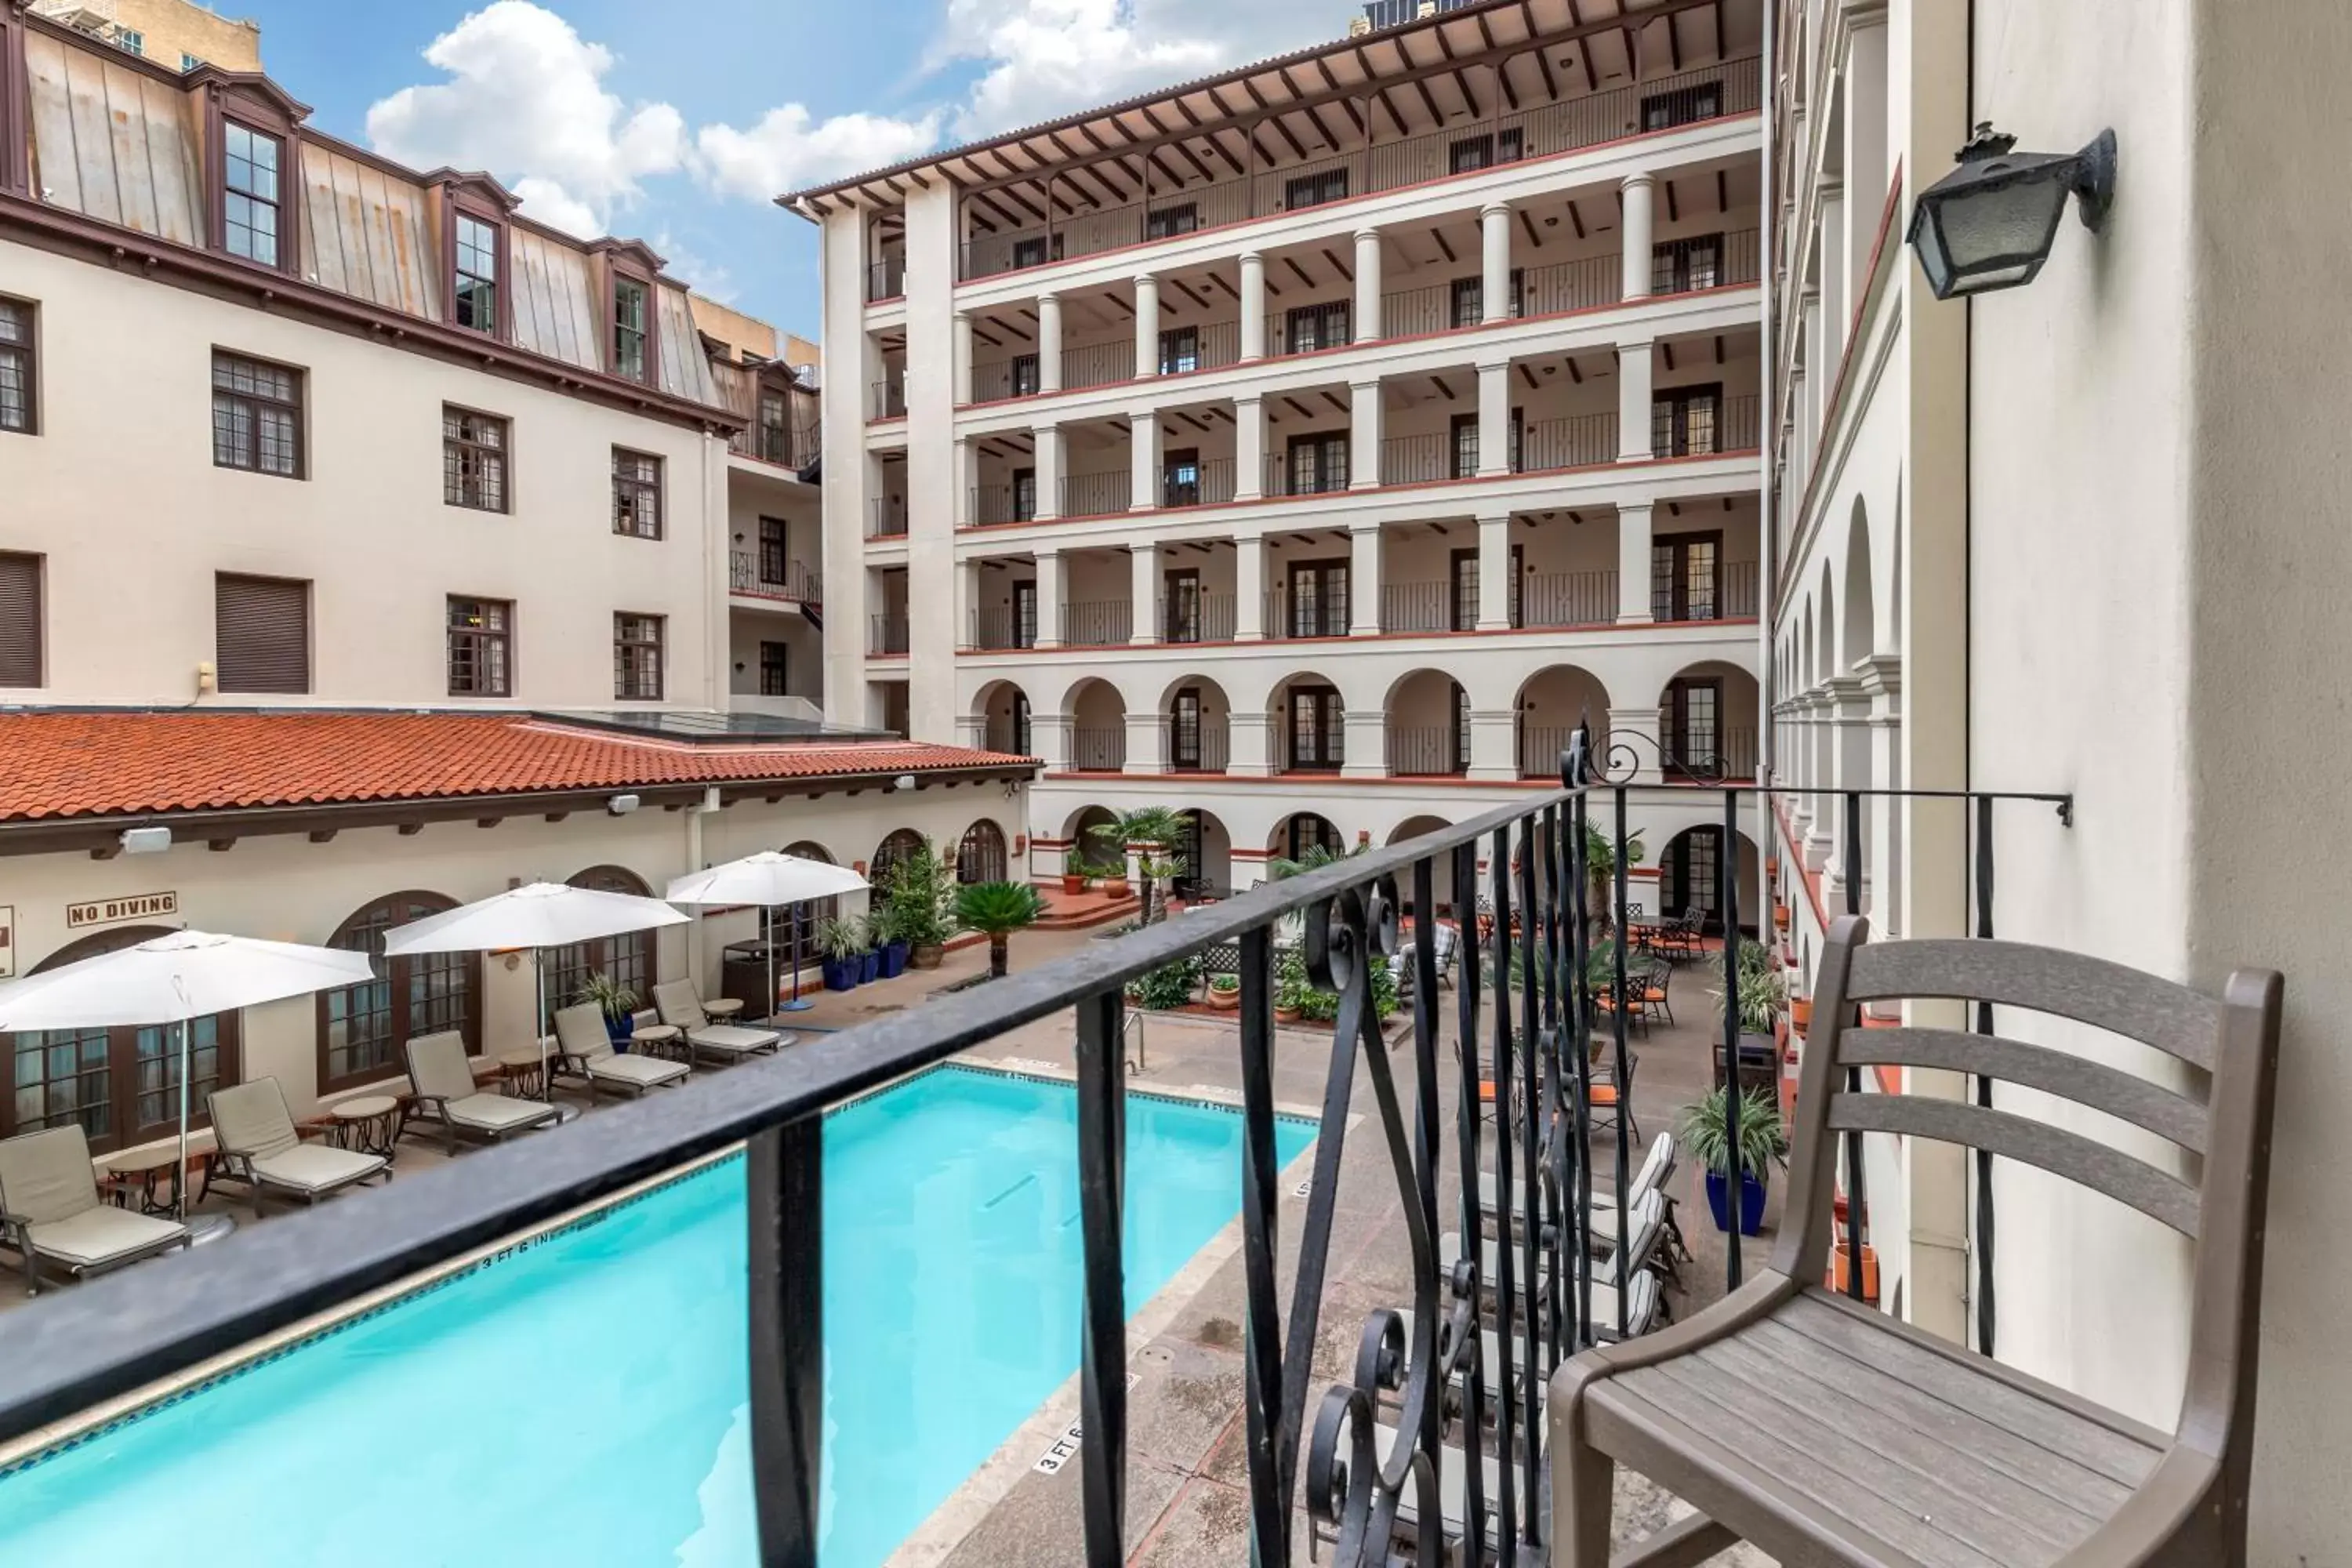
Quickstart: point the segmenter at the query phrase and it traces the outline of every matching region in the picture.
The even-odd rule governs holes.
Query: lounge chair
[[[1657,1278],[1649,1268],[1665,1233],[1664,1195],[1654,1192],[1637,1202],[1630,1212],[1633,1234],[1624,1248],[1627,1282],[1623,1331],[1628,1337],[1644,1333],[1663,1321],[1664,1302]],[[1618,1337],[1618,1297],[1615,1285],[1617,1247],[1593,1262],[1591,1301],[1593,1322],[1601,1338]],[[1512,1248],[1514,1294],[1524,1311],[1538,1309],[1549,1295],[1549,1248],[1538,1247],[1537,1274],[1532,1280],[1525,1277],[1519,1247]],[[1501,1260],[1493,1238],[1481,1238],[1477,1250],[1481,1296],[1490,1300],[1497,1296]],[[1448,1231],[1440,1238],[1440,1273],[1450,1273],[1464,1253],[1460,1233]],[[1580,1288],[1571,1277],[1559,1282],[1564,1293]]]
[[[690,1071],[688,1064],[637,1054],[615,1054],[604,1025],[602,1008],[592,1001],[560,1009],[555,1015],[559,1055],[555,1068],[583,1079],[592,1089],[639,1097],[651,1089],[683,1082]]]
[[[1328,1543],[1338,1539],[1334,1526],[1340,1500],[1349,1488],[1348,1417],[1338,1405],[1328,1405],[1313,1436],[1308,1466],[1310,1489],[1307,1505],[1316,1539]],[[1450,1547],[1458,1547],[1467,1530],[1466,1458],[1460,1448],[1448,1445],[1436,1478],[1443,1541]],[[1484,1552],[1457,1557],[1449,1552],[1441,1560],[1484,1563],[1496,1561],[1502,1472],[1494,1457],[1480,1455],[1484,1507]],[[1415,1485],[1409,1479],[1401,1495],[1394,1517],[1396,1536],[1402,1541],[1419,1541],[1419,1498]],[[1378,1462],[1385,1466],[1398,1444],[1413,1441],[1391,1425],[1375,1424],[1371,1436]],[[1522,1521],[1539,1504],[1522,1484],[1517,1500]],[[1391,1554],[1381,1550],[1373,1560],[1390,1562]],[[1328,1489],[1316,1486],[1318,1479],[1329,1480]]]
[[[257,1217],[264,1194],[297,1198],[307,1205],[378,1176],[388,1182],[393,1173],[387,1158],[303,1142],[277,1079],[266,1078],[213,1091],[207,1098],[217,1145],[215,1179],[226,1177],[246,1183]]]
[[[1661,1193],[1678,1165],[1678,1148],[1671,1133],[1659,1133],[1630,1181],[1628,1190],[1634,1204],[1651,1193]],[[1596,1182],[1591,1200],[1592,1224],[1587,1245],[1597,1250],[1613,1247],[1620,1233],[1620,1207],[1615,1195]],[[1481,1215],[1492,1221],[1497,1214],[1495,1194],[1496,1179],[1492,1173],[1480,1173],[1477,1187]],[[1511,1195],[1510,1213],[1515,1225],[1525,1224],[1523,1189],[1515,1180]],[[1679,1235],[1674,1214],[1674,1201],[1670,1195],[1664,1197],[1667,1242],[1678,1242]],[[1563,1204],[1573,1205],[1574,1193],[1563,1194]]]
[[[773,1054],[788,1038],[779,1031],[711,1023],[689,981],[676,981],[655,984],[652,994],[662,1023],[680,1028],[698,1055],[730,1065],[754,1055]]]
[[[460,1134],[495,1142],[509,1133],[550,1125],[559,1118],[556,1105],[479,1090],[475,1083],[461,1035],[454,1030],[412,1038],[405,1047],[414,1096],[410,1113],[442,1124],[449,1149],[454,1152]]]
[[[0,1243],[16,1251],[23,1260],[28,1294],[37,1293],[42,1265],[79,1280],[186,1245],[189,1234],[183,1225],[108,1205],[100,1195],[85,1131],[77,1123],[21,1135],[0,1142]]]

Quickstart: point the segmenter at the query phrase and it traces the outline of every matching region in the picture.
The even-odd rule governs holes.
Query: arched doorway
[[[924,836],[911,828],[901,828],[887,835],[877,847],[869,863],[868,880],[876,889],[886,889],[898,871],[926,842]]]
[[[1432,896],[1435,910],[1441,916],[1452,914],[1454,899],[1454,853],[1446,849],[1434,855],[1432,867]],[[1387,842],[1391,847],[1451,826],[1443,817],[1424,815],[1405,819],[1390,834]],[[1409,913],[1413,897],[1413,878],[1410,871],[1399,876],[1399,888]]]
[[[1720,877],[1723,864],[1724,828],[1715,824],[1688,828],[1667,842],[1658,859],[1660,913],[1675,916],[1695,909],[1702,914],[1702,931],[1718,935],[1722,932]],[[1737,838],[1737,868],[1739,923],[1743,930],[1759,930],[1759,900],[1761,897],[1754,844],[1744,833]]]
[[[1232,844],[1229,831],[1214,815],[1193,807],[1180,813],[1184,830],[1171,850],[1184,863],[1185,870],[1174,884],[1177,896],[1191,903],[1232,896]]]
[[[179,1100],[178,1039],[172,1026],[148,1026],[16,1032],[5,1037],[11,1091],[0,1100],[0,1137],[79,1123],[96,1154],[168,1136],[176,1130]],[[239,1081],[238,1016],[225,1012],[192,1021],[188,1026],[190,1125],[209,1125],[205,1098],[215,1088]],[[39,974],[169,933],[173,928],[143,925],[89,934],[57,951],[28,973]]]
[[[635,994],[642,1003],[648,995],[658,972],[656,931],[645,930],[553,949],[546,956],[546,995],[551,1011],[583,1001],[583,990],[592,973],[604,973]],[[588,868],[568,879],[571,886],[600,891],[652,897],[648,885],[625,868],[608,865]]]
[[[386,934],[394,928],[457,907],[456,900],[430,891],[404,891],[370,903],[346,919],[325,945],[369,955],[375,977],[369,983],[318,993],[316,1041],[318,1088],[322,1094],[404,1072],[404,1048],[409,1039],[454,1029],[462,1034],[468,1055],[479,1053],[482,961],[480,953],[425,953],[388,959],[383,952]]]
[[[1000,882],[1007,879],[1008,861],[1005,837],[1001,827],[991,819],[982,818],[969,827],[960,842],[957,859],[957,880],[963,885],[986,882]]]
[[[1343,857],[1347,852],[1345,841],[1336,826],[1316,813],[1297,813],[1285,819],[1277,829],[1272,847],[1276,855],[1295,864],[1304,864],[1313,856]]]

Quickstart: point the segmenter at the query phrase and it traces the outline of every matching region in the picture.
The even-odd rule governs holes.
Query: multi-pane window
[[[1479,470],[1479,416],[1473,414],[1453,416],[1450,426],[1451,447],[1450,477],[1458,479],[1475,477]]]
[[[1705,83],[1645,97],[1640,105],[1643,131],[1654,132],[1719,117],[1722,113],[1720,84]]]
[[[31,434],[36,430],[36,349],[33,306],[20,301],[0,299],[0,431]]]
[[[650,292],[646,284],[634,279],[616,278],[614,288],[614,374],[628,380],[644,381],[648,379],[649,358],[648,346]]]
[[[1195,325],[1162,330],[1160,335],[1160,357],[1159,373],[1163,375],[1187,374],[1201,369],[1199,331]]]
[[[1721,281],[1722,235],[1717,233],[1657,243],[1654,247],[1652,289],[1657,295],[1716,288]]]
[[[444,415],[445,455],[445,501],[450,505],[499,512],[509,510],[507,480],[509,425],[505,418],[445,405]]]
[[[660,700],[663,695],[664,616],[624,612],[614,616],[614,699],[628,700]]]
[[[1347,300],[1297,308],[1289,311],[1286,320],[1288,353],[1302,353],[1346,346],[1351,341],[1351,306]]]
[[[457,326],[495,334],[499,327],[499,248],[500,231],[497,226],[460,213],[457,218],[453,291]]]
[[[762,640],[759,645],[760,692],[761,696],[779,697],[789,695],[788,681],[788,645],[779,641]]]
[[[215,350],[213,364],[213,416],[215,465],[283,477],[299,477],[301,469],[302,377],[300,372]]]
[[[1338,691],[1327,687],[1294,687],[1289,693],[1290,728],[1290,766],[1295,769],[1337,769],[1344,764],[1344,713]]]
[[[477,1000],[480,991],[481,959],[475,953],[440,953],[387,957],[383,949],[389,930],[455,907],[447,899],[429,894],[401,894],[356,913],[330,939],[330,947],[367,954],[374,973],[371,981],[321,992],[318,1002],[320,1088],[328,1089],[402,1071],[404,1047],[411,1039],[448,1031],[459,1032],[469,1053],[480,1047]]]
[[[659,977],[656,931],[644,930],[552,949],[547,959],[547,1001],[551,1010],[586,1000],[583,991],[591,974],[604,974],[644,998]],[[569,885],[591,890],[648,898],[650,890],[642,880],[625,868],[608,866],[591,868],[569,879]]]
[[[615,533],[650,540],[662,539],[662,460],[659,457],[616,447],[613,449],[613,527]]]
[[[1031,467],[1013,470],[1011,484],[1012,521],[1029,521],[1036,518],[1038,500],[1037,474]]]
[[[1718,439],[1719,388],[1713,384],[1657,395],[1653,403],[1653,454],[1660,458],[1714,454],[1721,449]]]
[[[760,581],[765,584],[792,585],[790,567],[788,522],[784,519],[763,516],[758,520],[759,536],[758,572]]]
[[[1654,541],[1652,574],[1654,619],[1662,622],[1715,620],[1723,614],[1717,595],[1719,536],[1711,533],[1670,535]]]
[[[144,51],[143,33],[136,30],[118,27],[114,35],[114,41],[124,52],[143,57]]]
[[[1348,195],[1348,170],[1343,166],[1313,174],[1293,177],[1286,183],[1286,209],[1295,210],[1345,199]]]
[[[1012,396],[1034,395],[1042,389],[1041,360],[1036,353],[1015,356],[1011,363]]]
[[[1517,161],[1522,156],[1523,136],[1520,127],[1508,127],[1500,132],[1499,145],[1496,135],[1481,134],[1453,142],[1449,151],[1450,173],[1459,174],[1482,170],[1495,165],[1497,162],[1509,163]]]
[[[283,147],[278,139],[232,121],[224,123],[224,242],[228,252],[272,268],[279,265],[280,172]]]
[[[448,692],[452,697],[511,697],[512,602],[452,595],[447,600]]]
[[[1451,286],[1452,325],[1457,329],[1481,325],[1484,321],[1484,276],[1474,275],[1454,280]],[[1523,269],[1512,268],[1509,273],[1509,295],[1507,317],[1517,320],[1524,314]]]
[[[788,398],[782,392],[763,391],[759,399],[758,455],[764,460],[781,465],[793,462],[790,432]]]
[[[1350,460],[1349,437],[1346,433],[1336,432],[1296,437],[1289,446],[1289,492],[1293,495],[1320,494],[1348,489]]]
[[[1184,202],[1150,210],[1147,216],[1147,238],[1154,240],[1168,238],[1195,232],[1201,227],[1198,202]]]
[[[1288,576],[1291,608],[1289,635],[1295,637],[1339,637],[1348,635],[1350,614],[1349,563],[1345,560],[1292,563]]]

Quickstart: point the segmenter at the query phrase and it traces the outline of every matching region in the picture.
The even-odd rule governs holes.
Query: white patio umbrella
[[[666,891],[670,903],[698,907],[761,905],[768,965],[766,1006],[770,1019],[776,1011],[772,908],[867,889],[871,884],[851,868],[765,849],[744,858],[673,879]],[[793,921],[794,995],[783,1010],[799,1010],[811,1005],[800,999],[799,921]]]
[[[546,1032],[548,1025],[544,973],[544,949],[685,922],[690,918],[663,900],[542,882],[530,884],[394,928],[387,933],[383,949],[389,957],[427,952],[474,952],[531,948],[539,1004],[535,1032],[540,1044],[541,1083],[546,1083]]]
[[[184,1224],[191,1064],[187,1025],[194,1019],[268,1002],[372,981],[372,963],[361,952],[183,930],[0,986],[0,1031],[176,1026],[179,1063],[179,1171],[173,1184],[177,1217]]]

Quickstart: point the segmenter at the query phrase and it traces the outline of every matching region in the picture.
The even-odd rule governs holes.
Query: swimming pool
[[[740,1158],[724,1161],[0,1477],[0,1536],[11,1562],[229,1560],[249,1568],[549,1563],[730,1568],[755,1562],[749,1466],[744,1203]],[[1074,1091],[1043,1080],[946,1066],[833,1113],[825,1127],[825,1434],[823,1568],[875,1568],[1079,1365],[1082,1278]],[[1131,1315],[1240,1210],[1241,1118],[1229,1110],[1138,1094],[1128,1104],[1127,1307]],[[1286,1163],[1313,1139],[1313,1124],[1286,1118],[1277,1125],[1278,1159]]]

